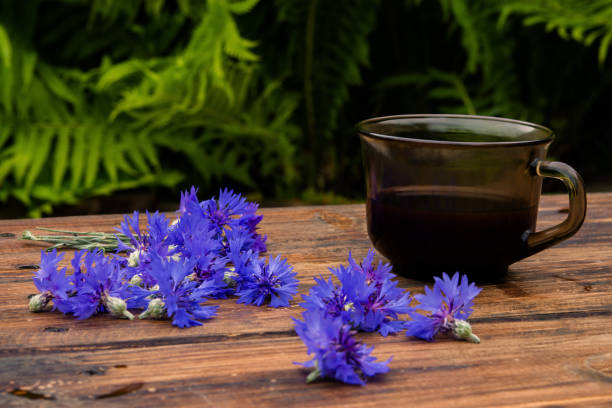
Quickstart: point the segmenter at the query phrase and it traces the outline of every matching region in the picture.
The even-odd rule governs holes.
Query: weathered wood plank
[[[16,267],[38,263],[41,245],[14,238],[35,225],[69,229],[112,231],[121,219],[119,215],[0,221],[0,406],[57,406],[110,405],[133,406],[391,406],[402,405],[443,407],[448,406],[612,406],[612,194],[590,194],[587,221],[574,238],[511,266],[505,282],[486,284],[476,301],[472,324],[483,343],[476,345],[444,339],[429,344],[400,335],[384,338],[375,334],[359,335],[369,344],[376,345],[375,355],[384,360],[392,355],[391,371],[360,388],[328,382],[304,383],[307,372],[291,363],[306,360],[305,348],[293,331],[291,318],[301,314],[297,298],[288,309],[274,309],[237,305],[233,299],[210,302],[220,305],[218,316],[201,326],[184,330],[172,327],[168,322],[146,321],[129,322],[101,315],[81,322],[57,313],[32,314],[27,311],[27,295],[36,292],[30,278],[35,270]],[[301,293],[306,293],[313,283],[312,276],[329,274],[327,268],[345,262],[349,249],[357,257],[365,256],[368,246],[363,205],[263,209],[262,232],[269,236],[269,254],[283,253],[298,273]],[[568,205],[566,196],[545,196],[540,209],[539,229],[553,225],[566,215],[558,210]],[[399,285],[413,292],[422,292],[423,283],[401,277]],[[17,394],[27,392],[52,399],[33,399],[11,394],[15,389]]]

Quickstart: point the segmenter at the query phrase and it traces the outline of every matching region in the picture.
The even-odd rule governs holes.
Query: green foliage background
[[[612,79],[608,53],[612,35],[612,0],[333,0],[12,0],[0,2],[0,202],[20,204],[30,217],[51,213],[59,206],[77,203],[84,198],[146,187],[177,200],[177,191],[195,183],[208,193],[226,184],[266,199],[336,202],[361,196],[363,189],[359,144],[353,129],[357,121],[377,115],[408,113],[467,113],[524,119],[552,127],[558,135],[551,154],[576,166],[588,182],[612,182],[608,166],[612,156],[609,120]]]

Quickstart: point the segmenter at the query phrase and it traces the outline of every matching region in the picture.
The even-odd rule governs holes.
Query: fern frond
[[[590,1],[578,0],[505,0],[500,3],[499,25],[503,26],[512,14],[520,17],[525,25],[543,25],[547,31],[556,31],[561,38],[574,40],[589,46],[597,40],[600,40],[598,56],[600,65],[605,62],[612,37],[612,0],[594,0]]]
[[[308,138],[304,151],[313,155],[303,159],[311,165],[307,171],[313,178],[318,173],[324,162],[330,163],[335,160],[333,137],[337,126],[339,112],[347,100],[349,87],[361,83],[361,68],[368,65],[368,36],[374,26],[378,5],[378,1],[366,0],[353,2],[349,5],[341,1],[324,1],[276,0],[278,21],[288,27],[288,59],[291,64],[291,75],[301,82],[304,96],[303,115]],[[309,182],[312,187],[316,180],[310,179]]]

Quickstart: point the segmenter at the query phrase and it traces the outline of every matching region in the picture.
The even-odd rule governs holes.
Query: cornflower
[[[316,310],[308,310],[303,313],[303,321],[294,318],[295,330],[307,347],[307,354],[315,354],[311,360],[301,363],[293,363],[307,367],[314,367],[313,371],[307,376],[307,382],[311,382],[319,378],[329,378],[351,384],[365,385],[365,379],[381,373],[386,373],[389,369],[387,365],[391,360],[380,362],[374,357],[370,355],[373,349],[355,339],[356,332],[340,317],[328,317]]]
[[[40,269],[35,274],[33,280],[36,287],[40,293],[30,298],[29,305],[30,312],[42,312],[49,302],[53,299],[53,310],[57,309],[65,313],[69,311],[70,307],[66,302],[70,293],[72,292],[73,286],[70,278],[66,276],[66,268],[58,269],[58,264],[65,254],[57,255],[57,249],[54,249],[50,252],[41,251]]]
[[[406,322],[398,319],[400,314],[407,314],[413,310],[410,306],[411,298],[409,293],[397,287],[397,282],[392,280],[391,266],[380,262],[376,268],[373,263],[374,251],[370,250],[361,264],[357,264],[349,253],[349,267],[341,265],[337,268],[329,268],[339,281],[339,285],[334,285],[330,278],[327,282],[321,278],[315,278],[316,284],[310,291],[308,296],[303,295],[304,303],[301,304],[305,309],[320,310],[327,316],[341,316],[357,329],[369,332],[376,331],[385,336],[391,333],[396,333],[406,328]]]
[[[176,260],[163,258],[152,253],[150,265],[150,274],[157,280],[158,289],[151,292],[151,298],[147,310],[138,317],[144,318],[150,315],[155,318],[167,317],[172,319],[173,325],[183,328],[203,324],[196,319],[209,319],[216,314],[217,306],[202,306],[201,303],[206,301],[208,296],[216,289],[211,281],[206,281],[201,284],[187,277],[193,273],[194,262],[188,259]]]
[[[479,343],[480,339],[472,333],[471,326],[466,320],[472,312],[473,300],[482,290],[473,283],[469,283],[466,275],[461,276],[461,283],[459,283],[460,274],[456,272],[451,279],[445,272],[442,279],[436,276],[433,290],[426,286],[424,294],[415,295],[415,299],[421,303],[415,308],[428,312],[425,316],[415,312],[409,313],[413,320],[408,322],[406,335],[430,341],[439,333],[450,333],[457,338]]]
[[[80,265],[78,272],[73,275],[73,283],[76,291],[75,296],[69,297],[66,301],[70,306],[69,311],[79,319],[85,319],[97,313],[108,311],[114,316],[125,317],[132,320],[133,316],[127,309],[127,304],[125,300],[127,287],[119,262],[116,258],[105,257],[102,251],[85,253],[83,265],[87,273],[83,273]],[[82,254],[77,254],[79,261]]]
[[[264,259],[251,263],[251,274],[246,276],[242,282],[240,291],[236,294],[239,296],[238,303],[260,305],[269,300],[269,306],[274,307],[289,306],[289,302],[297,292],[298,280],[295,278],[296,274],[288,263],[278,255],[274,260],[270,256],[268,265],[266,265]]]

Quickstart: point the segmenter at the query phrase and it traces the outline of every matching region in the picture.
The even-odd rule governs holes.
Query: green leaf
[[[32,188],[31,196],[39,200],[43,200],[55,204],[61,203],[74,204],[78,204],[79,198],[70,189],[66,188],[59,190],[57,190],[51,186],[46,184],[37,184]]]
[[[132,75],[143,71],[143,63],[137,60],[131,60],[114,65],[104,72],[98,81],[97,86],[97,90],[105,90],[115,83]]]
[[[60,77],[55,71],[55,69],[44,63],[39,63],[37,66],[37,70],[46,86],[56,95],[62,99],[76,106],[80,106],[80,96],[75,93]]]
[[[22,67],[21,71],[22,79],[22,86],[25,91],[29,87],[33,77],[35,71],[37,60],[37,55],[33,50],[23,49],[21,57]]]
[[[127,155],[131,160],[134,165],[143,173],[146,174],[150,173],[150,170],[144,158],[143,154],[141,150],[137,144],[132,144],[134,145],[129,146],[127,150]]]
[[[191,13],[191,5],[189,0],[177,0],[177,2],[179,9],[183,14],[187,15]]]
[[[147,0],[146,2],[146,6],[147,12],[151,14],[155,17],[159,17],[164,4],[164,0]]]
[[[0,163],[0,187],[2,187],[4,181],[7,176],[11,171],[12,170],[17,159],[15,156],[2,160]]]
[[[592,45],[593,42],[602,35],[602,31],[601,30],[597,30],[590,33],[587,36],[584,41],[585,45],[588,46]]]
[[[138,175],[138,171],[126,160],[125,155],[126,152],[124,147],[126,143],[121,143],[117,140],[117,145],[115,149],[115,155],[114,160],[118,170],[125,172],[125,173],[130,176]]]
[[[16,161],[14,173],[16,184],[20,185],[23,181],[27,169],[33,158],[33,152],[35,148],[37,128],[36,130],[32,125],[24,128],[18,133],[15,136],[15,153]]]
[[[456,88],[442,87],[437,87],[431,89],[428,93],[429,97],[436,99],[460,99],[461,95],[459,93]]]
[[[47,161],[51,145],[54,135],[54,129],[48,128],[43,130],[41,135],[37,139],[36,144],[33,146],[35,154],[33,155],[33,159],[25,180],[25,190],[29,192]]]
[[[68,166],[70,142],[70,130],[68,127],[64,127],[59,130],[55,147],[52,170],[53,184],[53,189],[57,191],[61,188],[65,173]]]
[[[90,188],[95,184],[98,172],[101,153],[103,134],[103,127],[97,126],[91,126],[89,136],[87,150],[87,159],[85,175],[85,187]]]
[[[236,14],[243,14],[247,13],[257,4],[259,0],[245,0],[241,1],[235,2],[230,2],[228,5],[229,10]]]
[[[8,34],[3,25],[0,24],[0,57],[2,60],[4,67],[8,69],[12,66],[12,49],[11,42],[9,38]]]
[[[115,138],[116,138],[115,133],[109,130],[106,134],[106,138],[102,147],[103,151],[103,164],[108,175],[112,183],[118,183],[117,160],[117,146]]]
[[[76,128],[74,135],[74,146],[71,157],[71,180],[70,187],[72,190],[76,190],[81,186],[81,182],[85,166],[85,157],[87,145],[86,144],[86,135],[87,129],[86,125],[83,124]]]
[[[148,161],[154,168],[159,169],[160,165],[159,161],[157,157],[157,154],[148,133],[146,132],[140,132],[137,137],[138,143],[138,147],[141,148],[144,154]]]
[[[598,58],[600,66],[602,66],[606,59],[610,42],[612,39],[612,32],[609,32],[601,41],[598,54]]]
[[[11,126],[9,124],[5,123],[4,123],[2,127],[0,129],[0,151],[8,139],[10,137],[13,130]]]
[[[0,89],[2,93],[2,106],[4,107],[6,115],[10,115],[14,112],[13,91],[13,72],[10,68],[0,65]]]
[[[12,190],[12,195],[27,206],[31,206],[31,199],[29,194],[30,193],[25,190],[25,188],[16,188]]]

